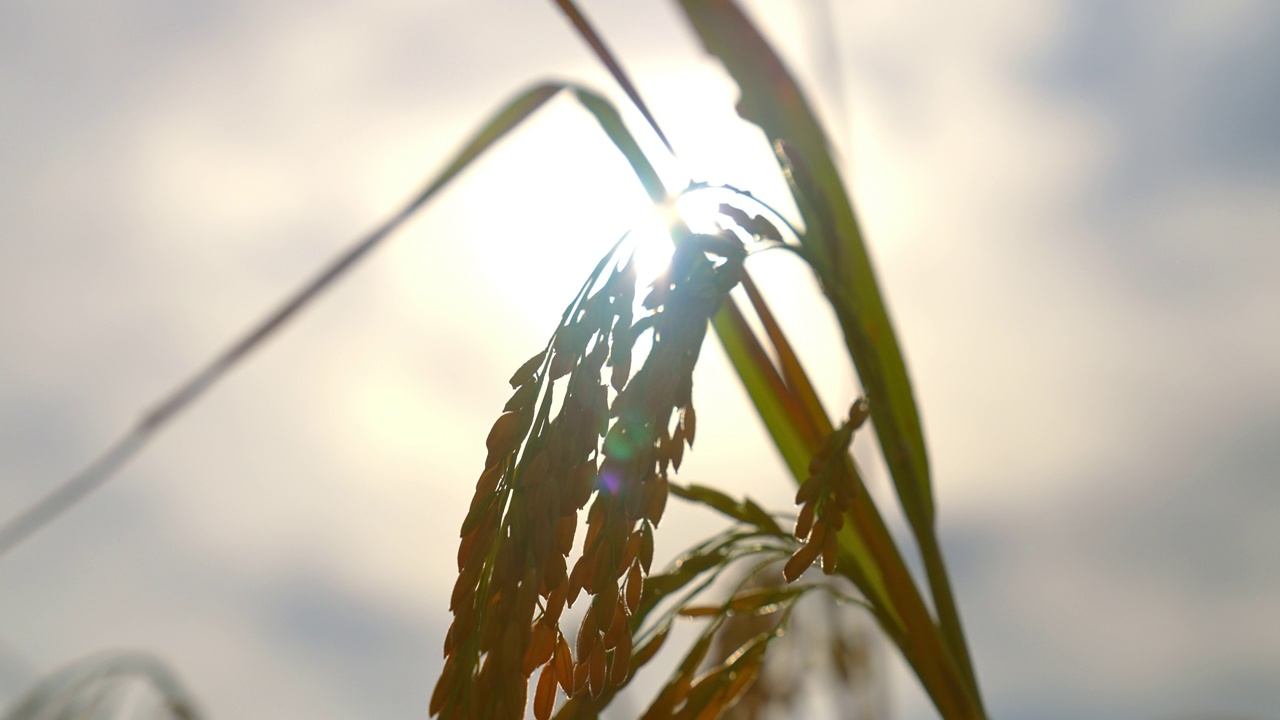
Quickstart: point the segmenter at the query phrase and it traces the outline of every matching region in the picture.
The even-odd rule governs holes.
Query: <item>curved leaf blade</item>
[[[708,51],[719,58],[741,89],[740,114],[763,129],[770,141],[786,147],[784,169],[792,179],[806,227],[802,240],[827,293],[835,304],[848,344],[872,404],[873,418],[906,510],[912,521],[932,522],[933,511],[927,458],[917,409],[899,346],[884,306],[858,224],[823,131],[797,84],[756,28],[730,0],[681,0],[680,4]]]

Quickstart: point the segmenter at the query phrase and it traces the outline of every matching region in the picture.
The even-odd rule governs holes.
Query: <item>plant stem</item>
[[[957,606],[943,559],[935,528],[931,525],[916,529],[915,533],[924,563],[942,635],[954,660],[963,674],[976,703],[982,709],[982,702],[975,670],[972,664]]]

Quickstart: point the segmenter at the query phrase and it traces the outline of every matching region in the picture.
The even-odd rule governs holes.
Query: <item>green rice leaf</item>
[[[614,144],[625,157],[642,183],[651,200],[656,203],[666,202],[667,191],[652,165],[642,151],[614,106],[603,96],[580,86],[573,86],[573,91],[576,98],[596,119]]]
[[[806,477],[810,457],[820,439],[818,432],[813,428],[800,404],[789,391],[733,299],[728,298],[712,320],[713,326],[730,361],[742,381],[753,404],[757,409],[789,470],[798,478]]]
[[[794,394],[804,409],[819,435],[831,432],[830,423],[814,389],[795,352],[755,284],[745,273],[742,280],[742,285],[754,310],[759,318],[777,358],[782,377],[789,390]]]
[[[729,517],[757,527],[763,532],[779,536],[788,536],[777,524],[775,520],[757,504],[749,499],[739,501],[713,488],[695,484],[691,484],[685,487],[673,482],[669,484],[671,492],[681,498],[703,504]]]
[[[720,59],[741,90],[739,114],[762,128],[778,154],[806,228],[801,241],[839,320],[849,350],[871,404],[872,419],[902,507],[920,547],[943,634],[949,650],[963,673],[966,687],[980,708],[977,683],[934,529],[934,508],[928,462],[918,413],[902,354],[884,305],[853,209],[823,132],[801,90],[767,42],[732,0],[680,0],[680,5],[708,51]]]
[[[688,585],[704,573],[726,565],[734,559],[733,544],[756,535],[739,528],[731,528],[679,556],[665,571],[651,575],[646,579],[638,616],[643,616],[659,602]]]
[[[754,26],[731,0],[681,0],[680,4],[708,51],[719,58],[741,89],[740,114],[762,128],[771,142],[785,147],[784,169],[791,178],[806,229],[801,239],[836,310],[850,350],[872,404],[873,419],[905,510],[912,523],[932,524],[933,510],[928,464],[918,413],[898,343],[884,306],[856,218],[821,127],[795,81]]]

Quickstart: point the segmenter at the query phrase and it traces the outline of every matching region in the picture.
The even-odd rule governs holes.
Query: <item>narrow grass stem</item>
[[[623,90],[671,155],[675,157],[676,153],[657,121],[623,67],[605,43],[602,37],[578,9],[571,0],[555,0],[556,4],[564,13]]]
[[[899,647],[944,718],[963,718],[977,720],[985,715],[956,665],[951,653],[921,596],[883,519],[863,484],[858,482],[858,494],[851,513],[855,532],[867,545],[882,576],[891,605],[902,618],[904,642]],[[841,533],[842,546],[847,542],[846,533]]]
[[[972,663],[957,605],[945,566],[935,530],[932,526],[916,529],[917,541],[925,567],[941,632],[955,662],[963,674],[975,701],[981,710],[982,701],[975,670]]]

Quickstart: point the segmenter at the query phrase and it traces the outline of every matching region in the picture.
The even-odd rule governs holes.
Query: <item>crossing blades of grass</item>
[[[681,0],[679,4],[709,52],[718,57],[742,90],[738,109],[744,118],[760,126],[776,149],[806,226],[801,241],[840,322],[846,343],[871,402],[872,418],[899,497],[922,554],[944,638],[965,676],[965,683],[979,705],[977,683],[934,529],[934,511],[927,457],[917,409],[897,339],[886,312],[854,212],[820,126],[797,84],[762,36],[732,0]]]

